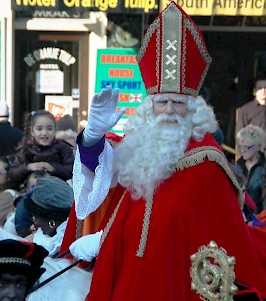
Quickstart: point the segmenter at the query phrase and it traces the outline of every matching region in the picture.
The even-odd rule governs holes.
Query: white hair
[[[193,128],[192,137],[196,140],[201,140],[207,132],[214,133],[218,128],[218,124],[212,107],[206,103],[206,101],[200,96],[195,97],[191,96],[188,96],[187,104],[188,114],[193,116],[191,120]],[[124,132],[126,135],[132,130],[147,124],[153,117],[153,95],[148,95],[142,104],[136,108],[136,114],[128,120],[128,121],[124,126]]]
[[[188,111],[187,116],[183,118],[178,115],[159,114],[156,118],[153,113],[153,96],[147,96],[143,104],[136,108],[136,114],[130,118],[124,127],[125,138],[117,145],[114,152],[115,158],[115,171],[117,174],[119,183],[123,186],[131,190],[132,198],[137,199],[143,197],[147,199],[151,198],[156,188],[161,182],[171,176],[179,159],[183,157],[186,148],[191,137],[198,141],[202,140],[204,136],[207,132],[214,132],[217,128],[217,122],[212,108],[208,106],[202,97],[195,97],[189,96],[187,102],[187,107]],[[166,120],[175,120],[178,122],[172,123],[162,123]]]
[[[260,151],[263,152],[264,152],[265,147],[266,135],[263,129],[257,126],[250,124],[249,124],[238,132],[236,136],[236,139],[238,143],[243,141],[245,139],[249,139],[252,144],[256,144],[260,146]]]

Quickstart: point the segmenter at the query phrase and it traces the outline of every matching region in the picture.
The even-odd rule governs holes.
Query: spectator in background
[[[19,195],[19,189],[18,185],[14,185],[14,182],[10,180],[9,170],[12,163],[12,161],[13,157],[1,157],[0,160],[0,227],[3,227],[9,214],[10,214],[15,211],[14,202],[15,198]]]
[[[264,74],[262,74],[255,80],[255,96],[253,100],[247,103],[240,107],[237,118],[236,133],[237,133],[243,128],[250,124],[261,127],[266,133],[266,78]]]
[[[10,239],[0,240],[0,300],[6,300],[25,301],[30,290],[40,277],[45,272],[45,268],[41,267],[44,261],[44,259],[48,254],[47,250],[37,244]]]
[[[57,121],[56,132],[56,138],[65,140],[67,142],[71,145],[73,150],[73,154],[75,155],[76,151],[76,145],[77,131],[75,123],[72,116],[71,116],[67,114]],[[72,179],[70,179],[67,181],[71,186],[72,184]]]
[[[9,109],[5,101],[0,101],[0,156],[4,156],[11,155],[15,154],[19,146],[22,141],[23,135],[23,131],[17,127],[11,126],[10,122],[8,121],[9,115]]]
[[[74,155],[75,155],[76,149],[76,144],[77,132],[74,131],[70,129],[69,129],[62,131],[58,131],[56,134],[56,138],[64,140],[69,143],[72,147]]]
[[[25,207],[32,213],[33,219],[33,240],[34,242],[44,246],[49,252],[50,257],[56,255],[60,249],[65,229],[68,216],[74,199],[73,190],[66,182],[56,177],[50,176],[44,178],[38,179],[31,192],[25,200]]]
[[[73,117],[67,114],[68,115],[64,115],[61,119],[57,121],[56,132],[56,137],[60,139],[62,139],[68,142],[73,148],[74,154],[75,154],[76,145],[77,129],[74,122]]]
[[[57,131],[65,131],[70,129],[76,132],[77,130],[74,120],[72,116],[68,114],[66,114],[57,121],[56,122],[56,127]]]
[[[10,173],[13,180],[18,182],[23,183],[27,177],[32,171],[43,170],[54,176],[58,177],[64,180],[72,179],[72,172],[74,157],[72,148],[68,143],[63,140],[60,140],[55,137],[56,133],[56,122],[54,117],[50,112],[43,110],[39,111],[33,111],[27,115],[25,127],[25,141],[22,149],[16,157],[14,164],[11,166]]]
[[[260,213],[263,209],[262,192],[262,176],[265,163],[265,157],[263,153],[266,141],[266,136],[263,130],[259,127],[250,124],[245,127],[238,132],[236,136],[237,149],[241,156],[236,163],[240,169],[242,173],[244,181],[244,185],[247,192],[252,199],[256,204],[256,213]],[[252,215],[253,212],[244,207],[244,211],[247,221],[251,221]]]
[[[25,208],[25,200],[27,197],[29,193],[31,193],[34,186],[38,179],[49,176],[49,173],[46,172],[42,170],[38,170],[33,172],[28,176],[26,183],[26,191],[18,198],[15,201],[16,210],[15,211],[13,217],[10,217],[8,221],[10,221],[9,226],[8,228],[6,223],[4,229],[11,233],[24,237],[30,234],[31,234],[32,216],[30,211]]]

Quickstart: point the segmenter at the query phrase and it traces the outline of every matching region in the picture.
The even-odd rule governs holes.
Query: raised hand
[[[112,90],[111,86],[107,86],[107,87],[97,94],[95,94],[92,100],[87,124],[85,128],[83,137],[85,142],[88,143],[99,140],[104,136],[106,132],[110,130],[114,126],[115,126],[121,117],[125,112],[126,108],[121,108],[120,110],[116,110],[119,94],[119,89]]]

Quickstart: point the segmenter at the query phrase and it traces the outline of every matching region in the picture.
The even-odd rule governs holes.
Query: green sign
[[[146,91],[136,59],[136,55],[139,49],[125,48],[108,48],[98,50],[97,58],[96,81],[96,86],[95,91],[98,93],[109,84],[113,88],[111,89],[119,88],[120,92],[118,104],[118,108],[125,107],[127,108],[125,115],[121,118],[119,122],[111,131],[121,134],[123,125],[128,117],[134,115],[135,109],[142,101],[146,96]]]

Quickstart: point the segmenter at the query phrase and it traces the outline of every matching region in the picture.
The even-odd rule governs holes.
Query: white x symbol
[[[167,75],[165,78],[165,79],[169,79],[170,78],[174,80],[177,78],[174,76],[174,73],[176,73],[176,70],[169,71],[168,69],[164,70],[166,71]]]
[[[168,59],[166,63],[166,65],[169,65],[171,63],[174,65],[176,65],[176,62],[174,61],[176,57],[176,55],[171,56],[167,54],[166,57]]]
[[[169,40],[165,41],[168,43],[168,47],[167,45],[166,50],[167,50],[171,49],[176,50],[176,47],[174,46],[177,42],[177,40],[175,40],[172,42]]]

